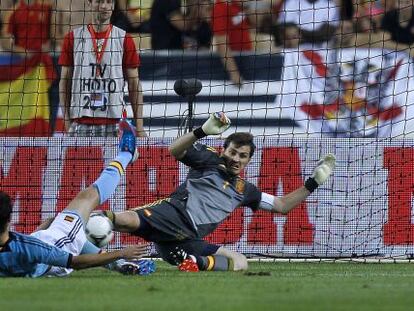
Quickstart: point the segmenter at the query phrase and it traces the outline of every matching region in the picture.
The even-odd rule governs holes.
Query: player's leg
[[[76,197],[71,201],[64,211],[69,212],[74,212],[82,217],[82,218],[86,223],[88,221],[90,213],[98,206],[104,203],[114,192],[120,181],[120,179],[129,163],[136,161],[138,154],[136,147],[135,128],[125,120],[121,120],[119,125],[120,129],[120,133],[119,152],[117,156],[103,171],[97,180],[90,186],[84,190],[78,193]]]
[[[247,260],[245,256],[239,253],[231,251],[223,247],[213,244],[208,243],[202,240],[190,240],[182,242],[158,243],[156,245],[158,251],[163,259],[171,264],[177,265],[181,271],[233,271],[247,270]]]
[[[228,262],[231,263],[228,270],[238,271],[243,270],[247,270],[248,268],[248,264],[246,256],[240,253],[232,251],[224,247],[220,247],[213,256],[215,257],[219,257],[219,256],[227,258]]]
[[[96,206],[104,202],[115,190],[120,180],[120,176],[129,163],[136,158],[135,133],[134,129],[124,120],[120,121],[121,130],[120,134],[119,153],[115,160],[110,163],[94,184],[78,194],[70,203],[66,209],[57,215],[47,230],[40,230],[31,234],[44,242],[62,249],[74,255],[78,255],[81,253],[98,253],[100,250],[87,241],[84,229],[84,224],[88,219],[91,212]],[[58,273],[66,274],[70,273],[71,269],[64,269]]]
[[[248,266],[246,257],[242,254],[238,253],[217,245],[207,243],[203,241],[205,245],[201,254],[202,255],[194,255],[197,264],[200,270],[205,271],[236,271],[247,270]],[[181,267],[182,271],[185,267]]]
[[[159,241],[174,240],[178,235],[183,239],[195,238],[195,234],[194,230],[188,228],[188,223],[185,222],[175,208],[169,203],[169,198],[165,199],[161,199],[146,205],[142,206],[123,212],[116,213],[111,211],[105,211],[106,216],[111,220],[115,231],[126,232],[142,237],[147,240],[155,242]]]
[[[136,209],[117,213],[110,211],[104,211],[104,213],[109,219],[112,222],[114,231],[123,232],[127,232],[144,238],[149,241],[156,236],[156,230],[153,230],[145,219],[141,219],[138,212],[139,208]],[[106,267],[110,269],[127,275],[132,275],[136,274],[141,275],[147,275],[155,272],[156,268],[154,260],[142,259],[137,261],[131,261],[119,260]]]
[[[104,213],[109,219],[111,221],[113,225],[114,231],[131,233],[135,232],[140,228],[141,224],[140,218],[136,212],[131,210],[127,210],[129,211],[120,212],[104,211]]]

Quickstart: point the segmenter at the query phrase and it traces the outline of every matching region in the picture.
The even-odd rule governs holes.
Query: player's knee
[[[89,186],[89,187],[78,193],[73,201],[73,202],[84,203],[88,203],[97,205],[97,204],[99,201],[99,195],[97,191],[93,186]]]
[[[138,216],[136,212],[130,211],[124,211],[126,212],[117,213],[116,216],[115,220],[114,227],[116,231],[134,233],[140,226],[140,221]]]
[[[248,269],[248,262],[246,257],[242,254],[238,254],[232,258],[234,267],[233,271],[244,271]]]
[[[80,214],[83,219],[87,219],[92,211],[94,209],[98,206],[99,202],[99,195],[94,187],[91,186],[78,193],[74,199],[69,203],[65,210],[70,211],[74,211]]]

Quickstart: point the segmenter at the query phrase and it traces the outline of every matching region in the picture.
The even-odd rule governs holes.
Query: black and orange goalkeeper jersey
[[[225,167],[224,159],[219,156],[215,149],[201,144],[194,144],[187,152],[181,162],[190,167],[186,181],[178,187],[176,191],[171,195],[171,203],[178,208],[184,208],[200,237],[204,237],[210,233],[238,207],[243,206],[247,206],[254,210],[258,209],[261,199],[261,193],[256,186],[246,181],[238,176],[232,176],[227,173]]]

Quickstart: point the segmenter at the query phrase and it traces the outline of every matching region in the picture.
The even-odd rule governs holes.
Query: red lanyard
[[[100,65],[103,55],[107,45],[108,41],[112,28],[112,24],[110,24],[107,29],[104,35],[104,40],[101,46],[98,48],[97,38],[96,33],[93,27],[90,25],[87,26],[91,36],[93,44],[94,52],[95,50],[97,64],[99,64]],[[98,68],[97,73],[97,75],[100,76],[100,71]]]

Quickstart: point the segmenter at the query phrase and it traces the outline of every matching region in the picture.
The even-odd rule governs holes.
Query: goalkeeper
[[[261,209],[269,212],[286,214],[306,199],[316,188],[327,180],[335,166],[335,156],[331,154],[326,155],[315,169],[313,176],[306,180],[305,185],[286,195],[278,197],[262,192],[255,186],[239,177],[252,158],[256,147],[253,142],[253,136],[249,133],[233,133],[225,140],[223,151],[219,154],[212,148],[196,142],[207,135],[221,134],[230,127],[230,121],[224,113],[214,113],[201,127],[176,139],[168,149],[175,158],[191,168],[185,182],[178,187],[168,198],[124,212],[116,213],[109,211],[104,212],[113,223],[115,230],[132,234],[154,242],[157,250],[163,259],[172,264],[178,265],[179,269],[184,271],[214,270],[218,271],[235,270],[246,270],[249,266],[244,255],[214,244],[208,243],[202,239],[210,233],[238,207],[243,206],[249,207],[254,211]]]

